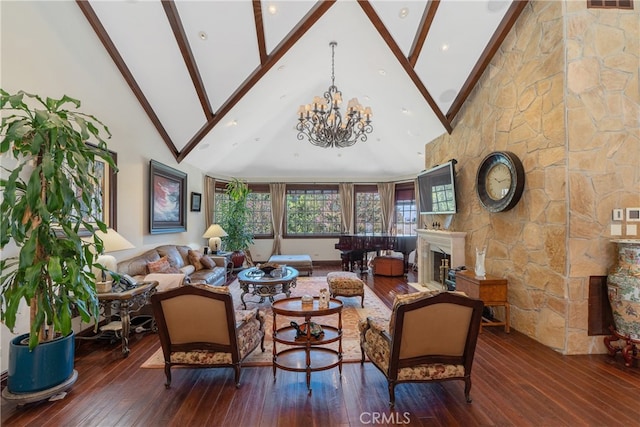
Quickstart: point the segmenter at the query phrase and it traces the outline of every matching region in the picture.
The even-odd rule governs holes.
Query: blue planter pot
[[[9,360],[7,384],[8,390],[12,393],[33,393],[51,388],[62,383],[73,374],[75,345],[74,338],[73,332],[65,337],[40,344],[30,352],[28,345],[19,343],[29,337],[29,333],[18,336],[11,340],[9,351]]]

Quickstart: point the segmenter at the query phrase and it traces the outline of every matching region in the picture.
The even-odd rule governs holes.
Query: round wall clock
[[[523,192],[525,180],[524,169],[520,160],[515,154],[507,151],[496,151],[485,157],[478,168],[476,179],[476,188],[479,199],[484,208],[491,212],[500,212],[510,210],[517,204],[521,197]]]

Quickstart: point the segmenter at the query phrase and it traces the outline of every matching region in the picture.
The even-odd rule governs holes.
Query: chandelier
[[[332,84],[322,97],[316,95],[312,103],[300,106],[298,112],[298,122],[296,126],[298,140],[303,140],[306,136],[310,143],[323,148],[334,147],[342,148],[352,146],[359,140],[367,141],[367,134],[372,132],[373,128],[371,122],[372,111],[370,107],[363,107],[355,97],[348,102],[344,119],[340,112],[340,105],[342,101],[342,94],[335,85],[335,48],[338,44],[333,40],[330,44],[332,52],[332,71],[331,78]]]

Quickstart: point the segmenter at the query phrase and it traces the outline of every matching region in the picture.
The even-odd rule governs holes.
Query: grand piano
[[[367,271],[367,253],[374,252],[378,253],[383,250],[391,250],[403,253],[404,259],[404,270],[406,275],[409,269],[408,257],[409,253],[416,249],[417,241],[417,236],[405,235],[373,234],[344,234],[339,236],[339,241],[335,245],[335,249],[341,250],[342,269],[345,271],[353,271],[359,268],[361,273]]]

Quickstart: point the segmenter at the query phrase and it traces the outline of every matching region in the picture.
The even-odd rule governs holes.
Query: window
[[[273,237],[273,231],[271,213],[271,202],[270,191],[268,185],[257,185],[249,184],[251,192],[248,197],[247,205],[251,213],[247,223],[255,238],[265,238]],[[217,183],[215,195],[215,222],[223,222],[227,214],[229,198],[225,191],[226,183]]]
[[[270,190],[268,185],[250,185],[251,192],[248,197],[248,207],[252,214],[248,221],[248,225],[255,237],[273,237],[273,232],[271,206],[271,199]]]
[[[285,227],[285,236],[293,237],[332,236],[338,235],[341,230],[341,213],[337,186],[294,186],[287,186],[286,198]]]
[[[418,215],[415,199],[414,183],[404,183],[402,184],[396,184],[395,203],[395,233],[398,235],[417,235]]]
[[[354,189],[355,199],[354,207],[355,209],[355,232],[358,234],[364,234],[383,233],[382,226],[382,216],[380,198],[376,185],[356,185]]]

